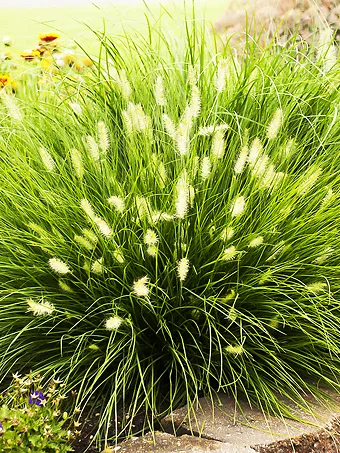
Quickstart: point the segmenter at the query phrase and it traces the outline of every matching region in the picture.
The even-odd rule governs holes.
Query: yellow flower
[[[85,67],[89,67],[93,66],[93,62],[89,57],[85,56],[82,58],[82,62]]]
[[[40,33],[38,37],[40,41],[47,43],[54,41],[60,37],[59,33],[51,32],[49,33]]]
[[[0,74],[0,88],[8,87],[14,90],[16,87],[17,89],[17,83],[9,76]]]
[[[26,60],[32,60],[38,57],[40,57],[40,52],[37,50],[34,50],[30,51],[20,52],[20,56]]]
[[[75,54],[69,53],[63,56],[63,60],[66,65],[71,66],[75,65],[77,58]]]
[[[54,62],[50,59],[43,58],[41,61],[41,67],[44,71],[48,71],[51,67],[53,63]]]

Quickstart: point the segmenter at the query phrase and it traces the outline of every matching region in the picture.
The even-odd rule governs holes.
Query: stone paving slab
[[[235,448],[223,443],[216,441],[185,435],[177,437],[167,433],[155,432],[153,436],[150,432],[143,437],[136,437],[128,440],[115,447],[104,450],[105,451],[101,453],[183,453],[187,452],[200,453],[214,452],[215,453],[257,453],[253,449],[246,447]]]
[[[327,408],[320,405],[313,405],[316,414],[308,415],[296,406],[291,406],[295,416],[299,417],[303,422],[271,416],[264,416],[262,412],[246,403],[242,403],[241,408],[236,405],[235,401],[224,394],[219,394],[213,405],[208,398],[201,398],[191,416],[189,418],[187,407],[180,408],[162,420],[163,429],[171,434],[191,434],[213,440],[218,440],[236,451],[241,448],[251,447],[260,452],[271,452],[306,451],[302,449],[296,449],[302,437],[313,439],[313,444],[318,444],[320,435],[328,445],[327,450],[317,449],[310,444],[308,453],[325,451],[327,453],[340,452],[340,443],[338,435],[340,428],[338,424],[329,425],[331,421],[340,415],[340,397],[337,393],[332,395],[332,403]],[[323,429],[328,425],[328,430]],[[271,444],[273,448],[269,448]]]

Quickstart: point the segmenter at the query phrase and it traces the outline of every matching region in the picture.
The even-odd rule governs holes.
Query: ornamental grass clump
[[[272,45],[260,52],[255,41],[249,42],[243,55],[236,55],[226,46],[220,54],[203,31],[187,29],[187,44],[175,45],[159,35],[149,43],[141,38],[138,46],[123,46],[102,35],[102,57],[89,77],[67,81],[60,99],[49,98],[42,104],[20,102],[23,118],[19,126],[10,116],[4,116],[0,141],[0,256],[1,307],[0,372],[3,378],[10,370],[29,366],[44,376],[53,372],[63,377],[67,390],[77,390],[77,407],[100,408],[99,431],[108,437],[110,425],[115,425],[115,435],[133,427],[133,416],[143,410],[147,426],[176,406],[194,403],[198,396],[224,391],[238,398],[242,394],[265,411],[283,414],[289,410],[280,397],[285,397],[305,408],[304,393],[322,396],[321,385],[339,388],[340,367],[338,329],[340,313],[339,294],[339,214],[340,174],[338,162],[340,129],[339,102],[340,65],[336,62],[326,73],[323,58],[310,48],[302,52],[293,39],[284,49]],[[80,102],[83,114],[78,116],[69,107],[69,102]],[[130,414],[119,425],[118,414]]]

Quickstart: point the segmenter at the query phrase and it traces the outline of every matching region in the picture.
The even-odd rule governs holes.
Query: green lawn
[[[66,46],[71,46],[74,39],[86,47],[90,52],[94,52],[97,44],[93,38],[92,32],[88,29],[86,25],[102,30],[104,21],[110,34],[115,35],[121,34],[123,30],[137,29],[141,32],[147,31],[145,16],[148,8],[144,5],[110,5],[99,8],[92,6],[75,7],[77,6],[50,8],[20,8],[2,7],[0,18],[0,35],[11,35],[14,39],[13,51],[20,51],[33,48],[37,45],[37,36],[40,32],[53,30],[60,31],[63,37],[63,41]],[[176,32],[181,32],[183,28],[183,19],[185,15],[185,9],[184,4],[177,5],[168,3],[165,8],[159,5],[151,4],[150,10],[155,19],[161,17]],[[216,20],[225,8],[226,0],[211,0],[208,8],[205,2],[195,2],[196,14],[196,19],[205,19],[208,23]],[[189,13],[193,7],[190,1],[186,9]]]

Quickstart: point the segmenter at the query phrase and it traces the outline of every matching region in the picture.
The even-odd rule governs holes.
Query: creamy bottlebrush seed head
[[[68,389],[76,390],[75,404],[101,404],[100,427],[105,438],[123,408],[131,416],[115,427],[118,436],[133,429],[134,415],[143,409],[151,429],[155,418],[179,405],[192,404],[199,395],[219,390],[246,397],[270,411],[286,411],[280,392],[300,405],[306,404],[300,394],[317,391],[322,382],[338,389],[336,377],[340,372],[338,332],[339,255],[338,232],[340,173],[337,167],[340,95],[337,88],[340,71],[337,63],[322,78],[324,61],[315,62],[315,53],[295,58],[296,46],[282,48],[279,59],[277,45],[259,54],[249,41],[248,57],[244,60],[226,49],[220,55],[196,44],[192,36],[189,47],[167,56],[172,47],[145,49],[123,46],[125,57],[119,59],[119,48],[108,39],[100,42],[116,59],[113,67],[106,55],[87,76],[63,82],[68,84],[39,104],[11,95],[21,111],[20,129],[1,95],[0,178],[0,309],[0,379],[7,375],[12,366],[61,374]]]

